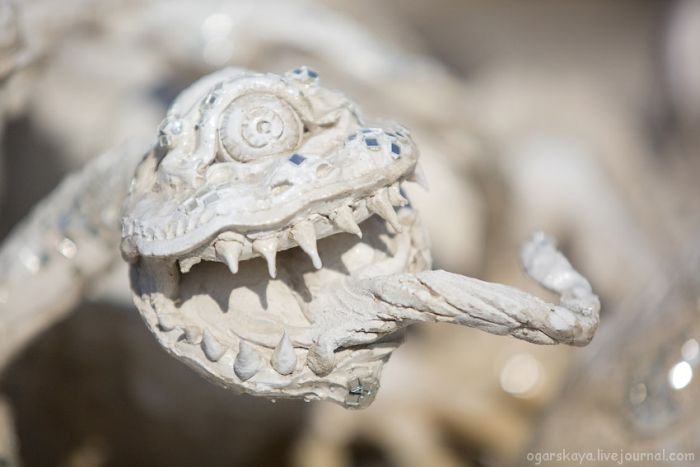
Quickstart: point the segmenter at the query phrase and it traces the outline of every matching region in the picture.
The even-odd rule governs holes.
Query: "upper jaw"
[[[394,231],[401,231],[401,226],[394,208],[406,206],[409,202],[402,194],[399,180],[388,186],[381,188],[361,198],[328,200],[322,210],[312,210],[306,217],[276,229],[253,231],[242,233],[231,230],[223,230],[207,243],[195,249],[177,257],[181,273],[187,273],[192,266],[203,260],[224,262],[233,274],[237,272],[239,261],[261,256],[267,260],[269,276],[276,277],[276,252],[299,246],[309,256],[316,270],[323,266],[316,245],[317,240],[342,232],[353,234],[362,237],[360,224],[374,213],[383,218]]]
[[[399,192],[399,182],[415,177],[418,151],[407,130],[396,124],[388,124],[383,127],[365,127],[353,104],[340,94],[319,88],[313,80],[297,76],[296,69],[288,77],[237,73],[215,85],[209,78],[193,86],[170,110],[161,131],[159,146],[145,159],[128,201],[122,224],[122,253],[127,260],[135,260],[140,256],[168,260],[180,260],[184,271],[201,259],[224,261],[235,271],[237,261],[261,255],[269,259],[277,251],[300,245],[311,256],[315,265],[320,268],[321,261],[314,252],[315,240],[344,231],[359,234],[358,224],[375,212],[398,229],[393,208],[405,203]],[[234,136],[246,108],[251,121],[239,131],[247,138],[259,105],[264,107],[271,128],[277,128],[274,117],[268,118],[266,112],[272,108],[280,116],[290,120],[289,128],[304,123],[303,133],[291,132],[300,138],[292,149],[284,145],[284,151],[257,154],[255,148],[244,148]],[[249,92],[262,93],[254,104],[248,103]],[[277,103],[276,99],[289,99],[287,103]],[[241,151],[233,152],[232,144]]]
[[[407,204],[400,192],[400,182],[416,179],[418,151],[406,131],[397,125],[386,128],[358,128],[345,137],[330,154],[318,156],[300,150],[282,160],[271,161],[263,171],[267,177],[257,176],[247,183],[235,174],[229,178],[226,172],[236,170],[235,164],[220,164],[212,166],[213,180],[183,199],[160,199],[156,206],[148,201],[134,207],[123,223],[123,237],[133,244],[139,255],[144,256],[179,259],[183,273],[200,260],[224,261],[235,272],[238,261],[258,256],[265,256],[271,265],[270,274],[274,276],[274,252],[298,246],[307,252],[316,266],[321,268],[321,261],[315,252],[315,241],[342,231],[361,235],[358,225],[374,213],[382,217],[395,229],[400,229],[393,208]],[[168,198],[165,194],[150,193],[152,197]],[[229,183],[220,183],[228,178]]]

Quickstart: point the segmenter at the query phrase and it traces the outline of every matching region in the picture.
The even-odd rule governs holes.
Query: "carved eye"
[[[292,151],[299,145],[303,134],[303,125],[297,113],[291,105],[279,97],[269,94],[248,94],[240,97],[232,101],[224,111],[219,128],[219,137],[223,147],[223,156],[226,161],[232,159],[242,162],[250,161],[260,157],[264,157]]]

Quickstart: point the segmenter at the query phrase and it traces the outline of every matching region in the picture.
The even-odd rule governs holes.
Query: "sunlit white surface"
[[[77,253],[77,246],[70,238],[64,238],[58,243],[57,248],[58,250],[65,258],[70,259],[74,258]]]
[[[669,372],[669,383],[671,387],[677,390],[685,388],[691,381],[693,377],[693,371],[691,365],[686,361],[682,361],[673,366]]]
[[[526,397],[531,395],[541,382],[542,376],[542,370],[539,361],[530,354],[526,353],[521,353],[513,356],[508,359],[501,370],[500,375],[500,383],[503,390],[510,394],[520,397]]]

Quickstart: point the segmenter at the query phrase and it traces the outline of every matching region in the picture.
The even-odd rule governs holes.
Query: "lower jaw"
[[[278,279],[270,280],[265,262],[259,258],[241,262],[239,272],[234,275],[222,263],[204,262],[194,266],[188,274],[181,275],[175,264],[144,260],[132,266],[132,287],[135,293],[135,301],[149,328],[167,351],[201,373],[215,383],[236,391],[271,397],[318,399],[330,400],[347,407],[365,407],[374,398],[383,364],[401,342],[389,340],[335,352],[335,368],[325,376],[316,375],[305,363],[316,317],[308,316],[308,306],[317,289],[369,268],[384,266],[394,260],[401,241],[409,237],[410,233],[390,234],[383,221],[374,217],[362,224],[364,236],[362,241],[348,234],[341,234],[319,241],[318,248],[324,263],[324,269],[315,270],[305,253],[297,248],[278,253]],[[260,368],[251,379],[243,380],[234,370],[242,341],[251,344],[262,361]],[[269,364],[284,335],[291,341],[296,359],[294,370],[289,374],[281,374]],[[391,267],[406,270],[407,263]]]

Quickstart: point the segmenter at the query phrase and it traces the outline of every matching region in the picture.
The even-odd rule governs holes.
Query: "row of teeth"
[[[208,360],[215,363],[219,361],[229,349],[223,344],[206,329],[202,330],[196,326],[189,326],[182,329],[183,333],[181,339],[192,345],[199,345],[203,353]],[[253,377],[263,366],[264,358],[253,345],[241,339],[232,369],[241,381],[245,381]],[[270,366],[281,375],[290,375],[296,370],[298,359],[290,338],[285,331],[269,359]],[[159,320],[159,327],[166,333],[180,328],[174,323],[170,322],[167,315],[160,315]]]
[[[265,258],[270,277],[275,278],[277,273],[276,262],[276,255],[279,250],[280,242],[280,236],[258,239],[249,239],[244,236],[225,231],[214,244],[216,259],[226,264],[233,275],[237,273],[241,257],[245,251],[251,251],[260,255]],[[382,189],[361,203],[369,213],[376,214],[385,220],[397,233],[403,229],[393,206],[402,207],[408,205],[408,200],[402,195],[398,183]],[[292,240],[308,255],[316,269],[322,268],[322,262],[317,249],[317,238],[316,229],[313,222],[306,220],[296,224],[285,234]],[[329,218],[332,224],[340,230],[362,238],[362,232],[357,222],[351,206],[343,206],[335,211]],[[196,256],[179,260],[180,271],[187,274],[193,265],[201,261],[201,257]]]

